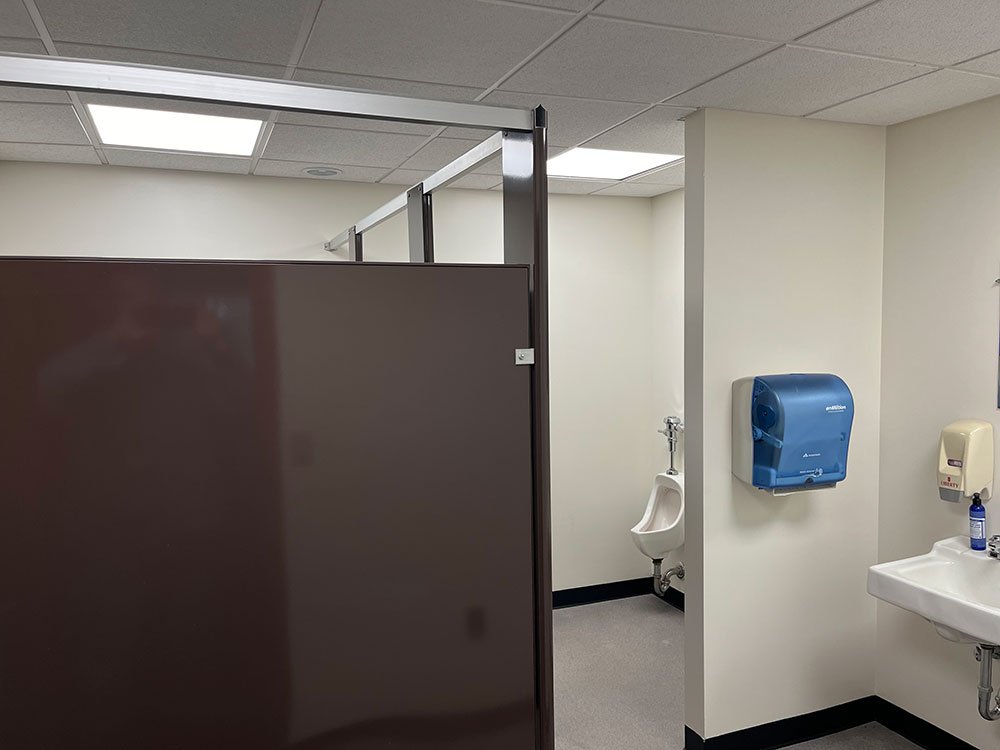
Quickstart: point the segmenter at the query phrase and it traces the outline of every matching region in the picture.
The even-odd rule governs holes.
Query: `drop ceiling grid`
[[[798,28],[796,33],[790,35],[788,41],[793,40],[796,36],[800,36],[811,33],[830,25],[834,24],[843,17],[848,16],[857,11],[862,10],[874,4],[870,2],[858,2],[855,0],[849,0],[840,3],[840,10],[845,10],[847,12],[831,19],[829,16],[813,19],[805,22],[805,25]],[[925,67],[923,68],[915,68],[911,71],[902,72],[896,71],[889,73],[882,71],[883,78],[875,83],[871,90],[877,91],[885,88],[889,88],[900,80],[907,80],[910,75],[920,76],[933,69]],[[642,115],[648,112],[653,111],[653,107],[648,107],[632,114],[619,122],[607,127],[594,136],[589,139],[585,139],[574,145],[581,145],[585,143],[589,145],[600,146],[600,136],[606,133],[613,133],[620,128],[622,129],[630,123],[640,119]],[[752,60],[750,60],[737,66],[730,71],[725,72],[716,77],[722,77],[727,73],[753,63],[757,60],[785,47],[782,43]],[[718,32],[735,31],[731,29],[719,28],[708,25],[698,28],[687,27],[680,30],[693,30],[701,32],[710,31]],[[862,91],[859,93],[849,90],[847,95],[843,96],[842,100],[849,101],[858,96],[863,96],[870,93],[870,90],[863,90],[868,87],[862,86]],[[813,108],[807,105],[802,108],[801,104],[795,114],[802,116],[802,115],[811,114]],[[634,143],[617,145],[621,148],[640,148]],[[678,97],[667,97],[657,103],[669,103]],[[866,56],[855,53],[852,55],[843,55],[843,57],[850,57],[861,58]],[[767,35],[767,39],[773,41],[778,37],[775,35]],[[461,135],[456,130],[450,133],[446,132],[445,135]],[[615,2],[621,2],[621,0],[606,0],[605,5]],[[685,110],[681,109],[678,116],[684,116],[682,115],[691,109]],[[823,101],[823,109],[833,105]],[[818,3],[813,6],[814,9],[823,5],[822,3]],[[661,8],[664,7],[662,3],[657,2],[657,7]],[[594,17],[601,17],[602,13],[594,13]],[[674,26],[665,28],[681,29],[681,27]],[[819,21],[818,25],[811,22],[817,20]],[[693,106],[702,106],[698,103],[694,103]],[[634,18],[630,20],[633,23],[637,22]],[[549,46],[557,41],[553,39]],[[810,84],[806,89],[811,89],[813,88]],[[586,97],[577,97],[585,101]],[[704,5],[710,5],[713,3],[709,2]],[[862,70],[863,74],[869,72]],[[718,1],[714,5],[719,6]],[[511,85],[508,83],[504,88]],[[859,63],[855,63],[856,68]],[[884,78],[888,74],[888,79]],[[522,93],[520,92],[510,92],[513,93]],[[801,9],[801,3],[798,8]],[[658,24],[649,24],[654,26]],[[568,141],[564,142],[569,145]],[[683,97],[683,93],[679,95]]]
[[[816,0],[807,4],[797,0],[701,0],[697,4],[675,0],[379,0],[377,13],[373,0],[287,0],[279,14],[270,0],[162,3],[157,0],[96,0],[84,19],[75,0],[35,0],[43,30],[34,28],[21,0],[0,0],[0,49],[31,50],[51,31],[58,53],[245,72],[299,80],[349,78],[390,91],[406,86],[450,87],[461,101],[542,103],[567,112],[568,126],[553,125],[560,146],[591,145],[642,150],[633,144],[662,142],[671,125],[696,107],[754,108],[779,113],[879,122],[892,117],[989,95],[1000,76],[1000,11],[991,0]],[[392,165],[344,165],[381,170],[380,180],[408,164],[444,166],[428,157],[449,155],[470,130],[409,131],[411,149]],[[287,150],[271,152],[270,126],[251,165],[264,161],[307,166],[312,150],[291,161]],[[689,50],[665,71],[674,81],[664,81],[661,61],[649,51],[665,46]],[[784,89],[778,97],[745,100],[747,81],[763,89]],[[368,47],[346,60],[344,47],[331,48],[329,40],[345,38],[349,45]],[[447,44],[428,44],[444,18],[450,22]],[[270,117],[270,125],[307,128],[309,121]],[[486,24],[502,44],[484,41],[476,23]],[[832,97],[816,99],[817,74]],[[468,34],[450,28],[461,10]],[[391,39],[405,34],[387,47],[371,44],[372,39]],[[941,33],[924,19],[940,17]],[[0,103],[16,96],[0,88]],[[232,34],[233,23],[253,33]],[[357,131],[378,135],[382,125]],[[330,120],[335,130],[352,124]]]
[[[307,0],[303,7],[299,30],[286,63],[283,79],[292,81],[305,49],[312,35],[323,0]],[[279,113],[271,111],[262,126],[249,161],[248,170],[249,174],[255,174],[273,131]]]
[[[555,42],[566,34],[575,26],[586,18],[590,12],[600,5],[603,0],[567,0],[574,5],[580,6],[579,11],[568,20],[564,17],[563,22],[538,46],[510,68],[474,98],[475,102],[483,101],[496,92],[498,88]],[[406,160],[397,165],[397,170],[412,165],[412,161],[418,160],[424,149],[431,149],[450,128],[439,128],[428,140]],[[480,168],[469,174],[470,179],[490,173]],[[461,135],[464,129],[453,129],[456,135]],[[437,168],[444,166],[448,162],[438,163]],[[546,0],[536,3],[540,6]]]

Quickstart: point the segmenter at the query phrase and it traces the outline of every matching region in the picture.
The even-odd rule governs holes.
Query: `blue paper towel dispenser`
[[[842,379],[832,374],[784,374],[749,377],[734,381],[733,389],[732,470],[744,482],[777,495],[806,490],[830,488],[846,478],[848,450],[853,419],[854,403],[850,390]]]

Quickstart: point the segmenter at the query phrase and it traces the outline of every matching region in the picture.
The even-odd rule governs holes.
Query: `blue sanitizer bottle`
[[[986,550],[986,511],[984,506],[981,501],[980,494],[975,492],[969,511],[970,531],[970,545],[973,550]]]

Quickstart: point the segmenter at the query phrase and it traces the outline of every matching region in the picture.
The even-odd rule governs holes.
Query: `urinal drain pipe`
[[[675,577],[679,580],[684,580],[685,574],[683,565],[679,564],[671,568],[661,575],[661,569],[662,559],[653,559],[653,578],[654,590],[657,595],[662,596],[666,593],[670,586],[671,579]]]
[[[997,705],[990,707],[993,690],[992,681],[992,664],[995,659],[1000,659],[1000,647],[992,645],[981,644],[976,647],[976,658],[980,663],[980,678],[978,692],[978,705],[980,716],[989,721],[994,721],[1000,719],[1000,696],[997,700]]]

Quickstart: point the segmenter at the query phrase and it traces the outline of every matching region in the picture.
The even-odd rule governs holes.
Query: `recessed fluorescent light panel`
[[[237,156],[251,156],[263,123],[259,120],[158,110],[90,104],[88,108],[103,145]]]
[[[681,155],[659,154],[587,148],[574,148],[553,158],[548,161],[548,176],[574,178],[614,180],[621,180],[632,176],[681,159]]]

